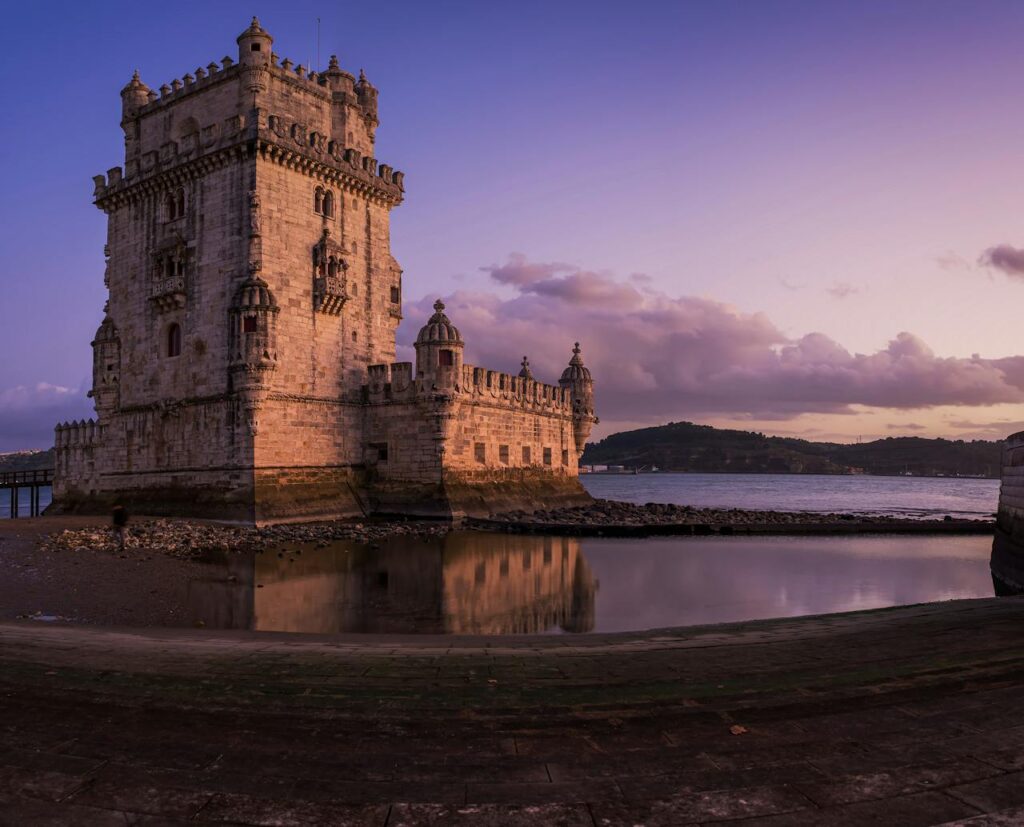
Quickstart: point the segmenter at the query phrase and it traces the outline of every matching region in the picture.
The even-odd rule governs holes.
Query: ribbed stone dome
[[[463,344],[463,340],[459,331],[450,321],[444,313],[445,305],[441,300],[437,300],[434,305],[435,312],[428,322],[420,331],[416,339],[416,344]]]
[[[563,384],[572,383],[580,380],[587,381],[592,381],[590,370],[582,362],[580,344],[576,341],[573,351],[573,355],[568,366],[563,372],[559,383]]]
[[[274,311],[278,309],[273,295],[265,281],[257,277],[251,277],[239,287],[235,297],[234,308],[244,310],[263,310]]]

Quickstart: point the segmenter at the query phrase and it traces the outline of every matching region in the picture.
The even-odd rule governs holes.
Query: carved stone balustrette
[[[331,238],[330,229],[324,228],[320,241],[314,246],[312,255],[313,271],[313,286],[314,308],[319,312],[336,316],[340,314],[347,299],[347,265],[342,247]]]

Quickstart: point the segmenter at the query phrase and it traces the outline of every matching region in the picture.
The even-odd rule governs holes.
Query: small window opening
[[[499,448],[499,459],[501,463],[507,465],[509,462],[509,445],[500,445]]]
[[[353,331],[352,334],[352,341],[355,342],[358,340],[358,336],[357,332]]]
[[[256,316],[245,316],[243,319],[243,332],[248,333],[257,333],[257,320]]]
[[[322,202],[323,210],[323,215],[326,217],[333,217],[334,213],[334,197],[332,192],[328,191],[324,193]]]
[[[320,215],[323,211],[324,189],[317,187],[314,193],[314,211]]]
[[[486,447],[484,443],[475,443],[474,449],[475,459],[477,463],[486,463]]]
[[[176,357],[180,355],[181,351],[181,329],[179,324],[174,323],[169,326],[167,333],[167,357]]]
[[[400,289],[396,286],[391,286],[390,291],[391,303],[400,303]]]
[[[454,365],[454,356],[453,351],[446,349],[439,350],[438,359],[438,364],[442,367],[450,367]]]
[[[387,588],[389,583],[389,576],[387,571],[382,571],[377,573],[377,583],[379,587],[383,588]]]
[[[178,189],[176,196],[176,216],[180,218],[185,215],[185,197],[183,189]]]
[[[260,52],[261,50],[261,44],[259,43],[252,43],[250,49],[251,47],[251,52]]]
[[[552,449],[547,447],[543,449],[543,464],[547,466],[552,466]]]
[[[522,448],[522,460],[524,464],[531,464],[531,450],[530,446],[525,446],[525,444]]]
[[[388,445],[385,441],[384,443],[371,443],[370,448],[376,452],[377,460],[379,462],[388,462]]]
[[[569,453],[567,449],[563,449],[561,453],[561,462],[563,466],[569,465]]]

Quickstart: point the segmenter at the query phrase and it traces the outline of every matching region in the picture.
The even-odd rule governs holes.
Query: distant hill
[[[54,468],[54,452],[52,448],[44,451],[23,451],[0,454],[0,472],[49,469]]]
[[[760,473],[785,473],[897,475],[907,473],[925,476],[980,476],[999,478],[1002,443],[982,440],[972,441],[899,437],[857,444],[815,442],[799,439],[766,436],[760,433],[722,429],[686,422],[672,422],[667,425],[617,433],[587,447],[581,460],[582,464],[612,464],[630,467],[655,466],[665,471]]]

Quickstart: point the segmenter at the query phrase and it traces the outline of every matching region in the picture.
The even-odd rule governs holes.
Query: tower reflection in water
[[[190,582],[189,597],[192,614],[210,627],[310,633],[377,633],[504,634],[554,631],[585,632],[594,629],[596,583],[577,539],[460,532],[424,540],[402,537],[381,542],[376,549],[343,541],[324,548],[293,546],[280,557],[276,551],[230,559],[207,577]]]

